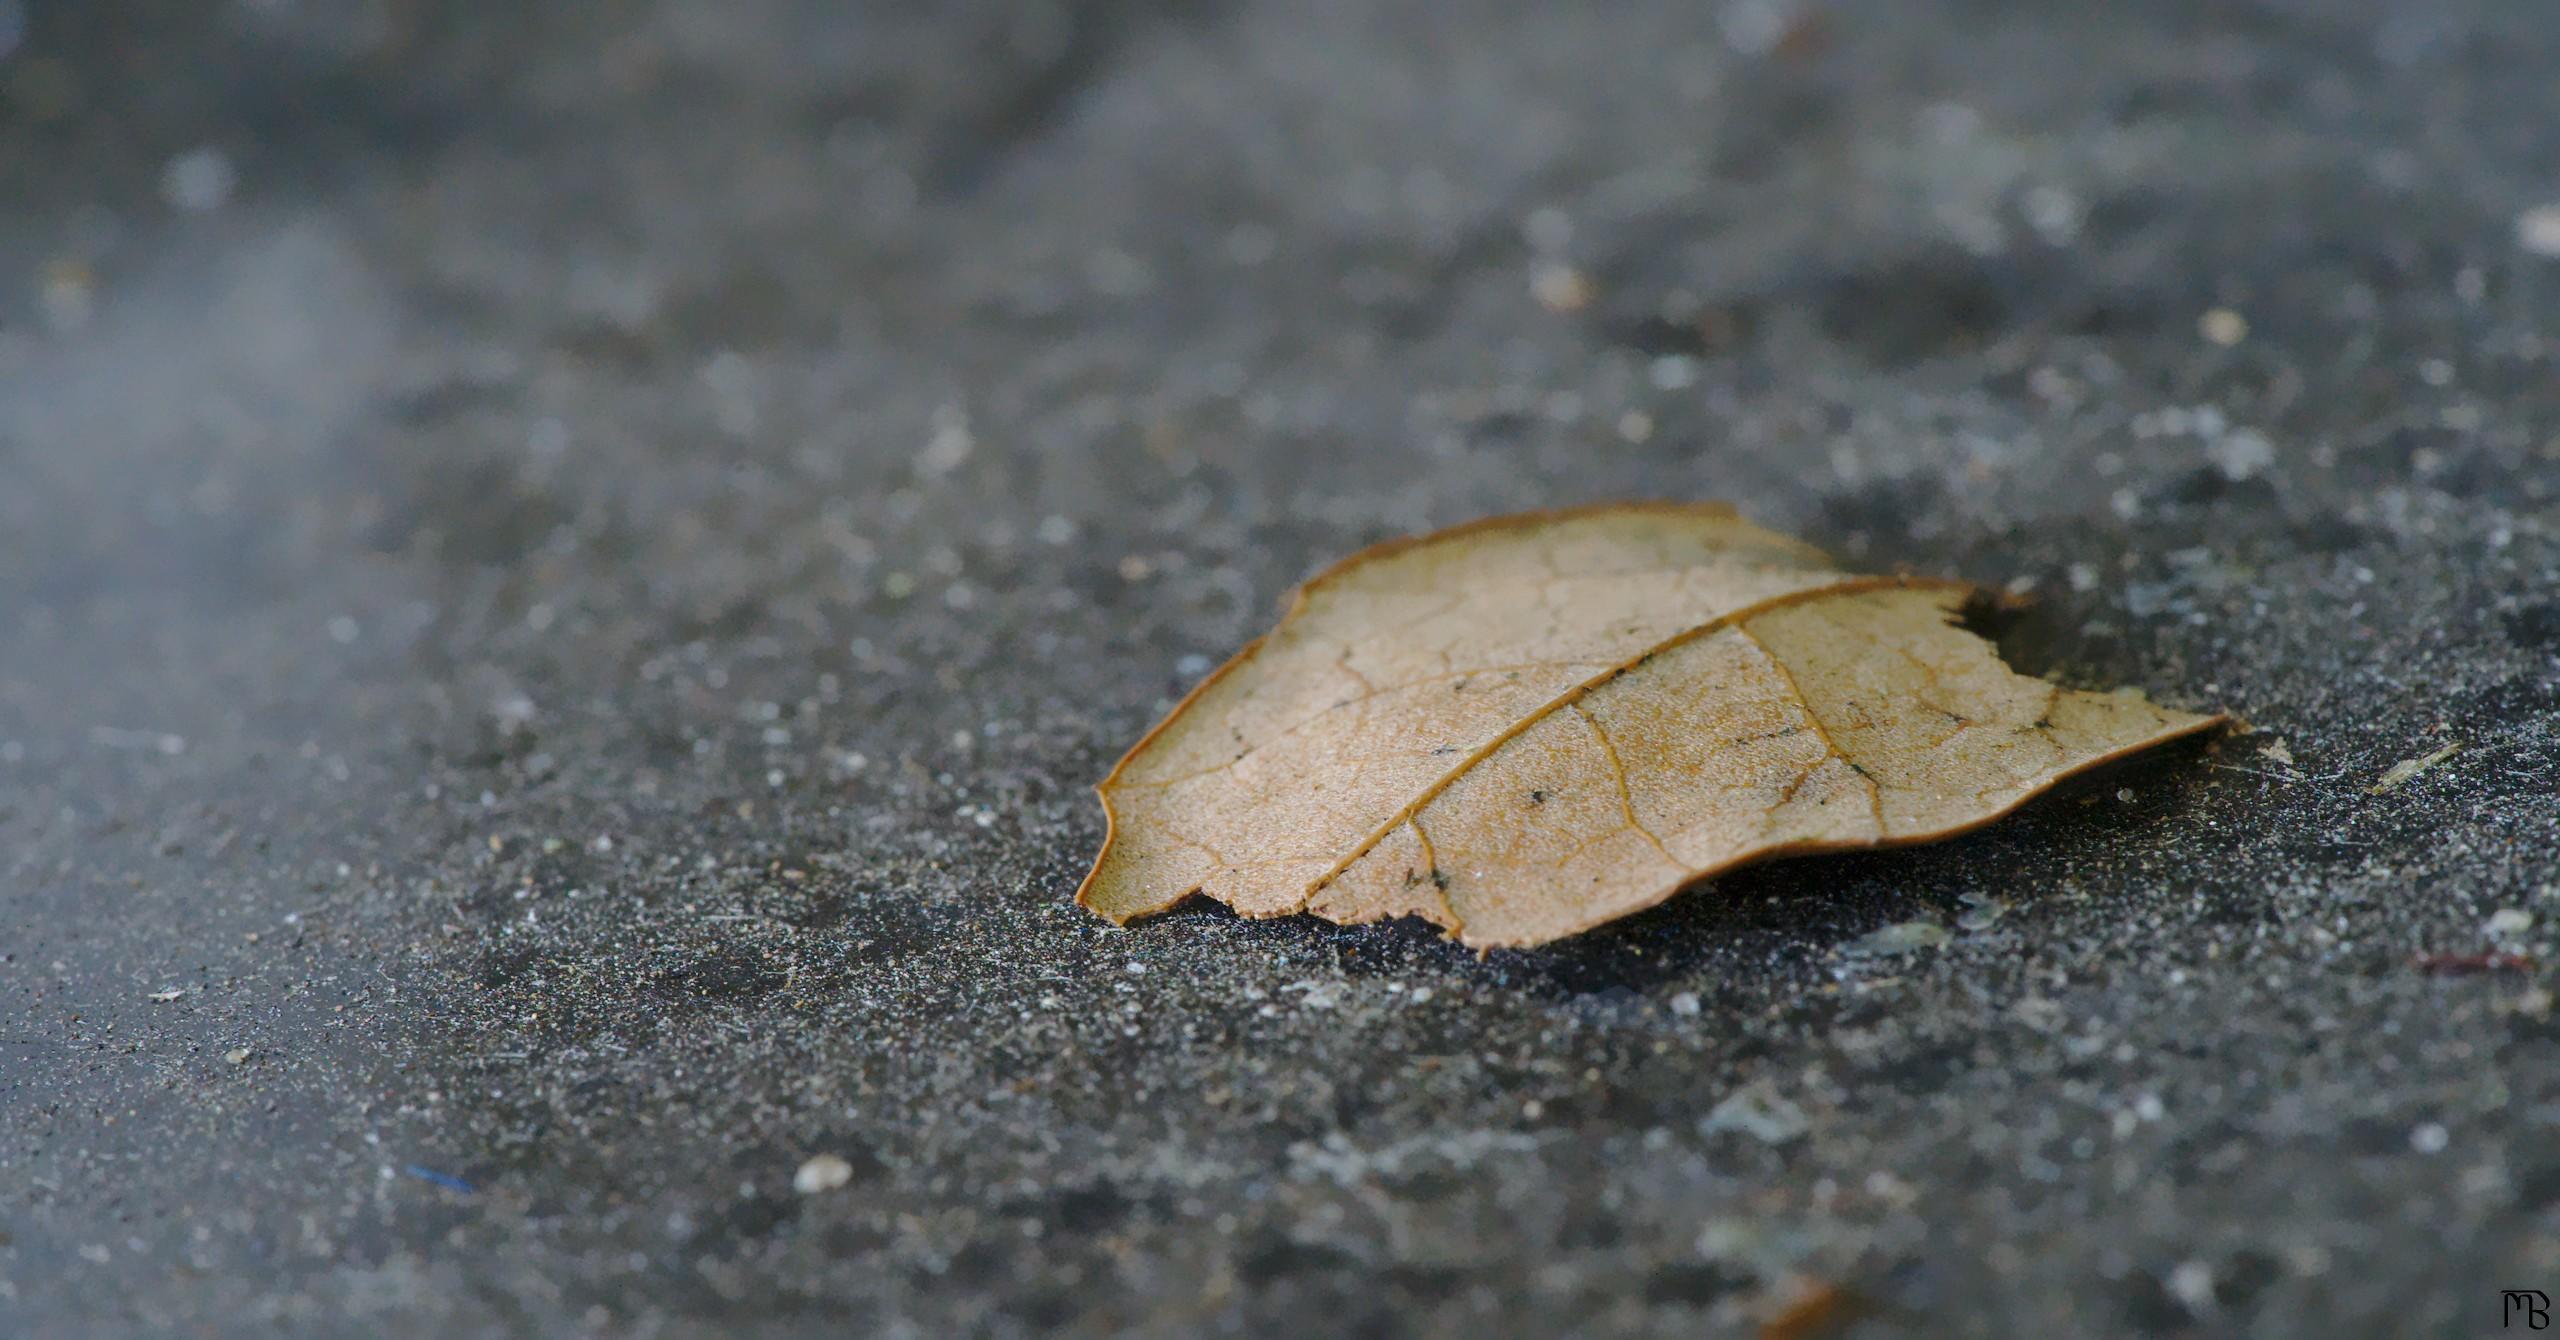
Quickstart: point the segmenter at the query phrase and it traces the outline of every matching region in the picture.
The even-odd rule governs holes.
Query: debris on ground
[[[1886,926],[1842,945],[1840,951],[1844,956],[1856,958],[1901,956],[1941,948],[1952,940],[1952,935],[1943,925],[1931,920],[1912,920]]]
[[[1768,1144],[1782,1144],[1803,1135],[1811,1124],[1802,1109],[1782,1095],[1767,1081],[1757,1081],[1729,1094],[1698,1124],[1702,1133],[1738,1132]]]
[[[2369,794],[2382,795],[2396,791],[2429,770],[2441,764],[2455,755],[2464,747],[2462,741],[2452,741],[2424,755],[2401,761],[2387,770],[2369,790]]]
[[[849,1161],[833,1153],[824,1153],[811,1157],[802,1163],[794,1174],[793,1187],[799,1194],[810,1195],[840,1189],[852,1180],[853,1168]]]

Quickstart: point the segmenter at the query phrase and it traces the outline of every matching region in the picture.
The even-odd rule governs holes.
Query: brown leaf
[[[1969,589],[1959,583],[1853,576],[1803,544],[1747,524],[1718,506],[1628,505],[1495,518],[1358,553],[1308,582],[1276,629],[1213,674],[1128,754],[1100,788],[1112,830],[1078,901],[1121,923],[1204,892],[1253,917],[1312,910],[1340,923],[1422,915],[1476,947],[1541,944],[1654,904],[1687,885],[1755,858],[1933,840],[1989,822],[2070,773],[2222,720],[2154,707],[2135,693],[2074,692],[2009,672],[1985,642],[1951,624]]]

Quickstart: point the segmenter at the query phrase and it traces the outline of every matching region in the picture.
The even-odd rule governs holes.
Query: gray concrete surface
[[[1813,1281],[1854,1303],[1817,1335],[2498,1335],[2501,1289],[2560,1287],[2560,1035],[2551,1019],[2560,730],[2560,237],[2560,15],[2528,2],[1735,3],[493,4],[0,0],[0,1335],[1597,1335],[1743,1333]],[[1088,786],[1194,675],[1263,625],[1295,576],[1365,540],[1494,511],[1623,495],[1722,498],[1862,560],[2033,588],[2003,643],[2022,666],[2242,713],[2257,732],[2143,761],[1950,845],[1752,870],[1580,944],[1478,960],[1418,932],[1184,914],[1119,932],[1069,904],[1101,826]],[[1845,947],[1915,918],[1955,932],[1944,949],[1878,958]],[[2458,740],[2461,752],[2384,795],[2385,770]],[[845,1160],[841,1187],[794,1190],[819,1154]]]

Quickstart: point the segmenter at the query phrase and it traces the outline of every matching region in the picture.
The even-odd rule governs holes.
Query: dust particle
[[[2515,232],[2518,245],[2530,254],[2543,257],[2560,258],[2560,202],[2550,202],[2527,209],[2518,215],[2515,222]]]

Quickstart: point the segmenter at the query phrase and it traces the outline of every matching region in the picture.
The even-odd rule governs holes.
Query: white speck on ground
[[[2235,482],[2246,480],[2263,473],[2276,463],[2276,454],[2272,442],[2263,434],[2253,429],[2235,428],[2207,440],[2205,450],[2207,457],[2226,478]]]
[[[967,461],[976,444],[965,409],[957,404],[945,404],[936,410],[933,417],[932,434],[917,456],[917,470],[928,477],[939,478],[958,469]]]
[[[1803,1110],[1765,1081],[1758,1081],[1729,1093],[1698,1123],[1701,1133],[1737,1132],[1767,1144],[1783,1144],[1804,1135],[1811,1123]]]
[[[2236,346],[2247,338],[2250,325],[2241,313],[2226,307],[2209,308],[2199,317],[2198,326],[2200,335],[2210,343],[2226,348]]]
[[[853,1166],[841,1156],[831,1153],[822,1153],[809,1158],[800,1165],[793,1177],[793,1189],[801,1195],[812,1195],[840,1189],[852,1181]]]
[[[2199,1259],[2188,1259],[2173,1267],[2165,1283],[2168,1292],[2192,1311],[2201,1313],[2213,1310],[2217,1301],[2215,1272],[2211,1264]]]
[[[2522,211],[2515,220],[2515,234],[2518,245],[2528,253],[2541,257],[2560,258],[2560,201],[2535,206]]]

